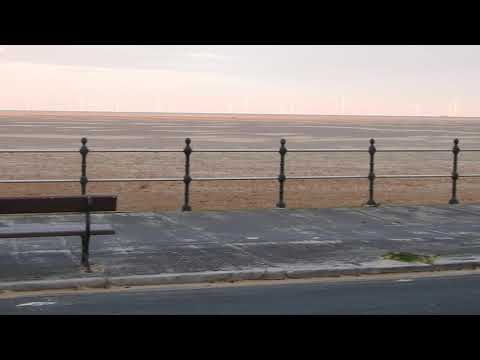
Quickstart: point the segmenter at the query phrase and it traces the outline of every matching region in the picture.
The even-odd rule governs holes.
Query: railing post
[[[85,233],[81,236],[82,242],[82,247],[81,264],[85,267],[87,272],[92,272],[90,267],[89,256],[89,247],[91,232],[91,225],[90,212],[92,208],[92,198],[88,195],[85,200],[86,200],[85,219]]]
[[[457,181],[459,176],[458,173],[458,155],[460,151],[460,149],[458,145],[459,143],[459,139],[455,138],[457,139],[454,139],[454,145],[452,149],[453,157],[453,168],[451,177],[452,179],[452,196],[450,200],[449,199],[449,204],[458,204],[459,202],[457,198]]]
[[[280,150],[279,148],[280,160],[280,172],[278,177],[279,185],[279,200],[277,204],[275,205],[279,208],[285,208],[286,206],[285,202],[284,201],[284,183],[286,179],[285,172],[285,156],[287,152],[287,149],[285,145],[286,144],[286,140],[285,139],[281,139],[280,144],[281,142]]]
[[[86,136],[85,138],[84,136],[81,140],[82,145],[80,149],[80,153],[82,157],[81,166],[81,175],[80,179],[81,189],[81,194],[84,195],[86,194],[86,188],[88,181],[88,179],[86,175],[86,158],[89,151],[88,147],[86,146],[87,140]]]
[[[191,141],[191,139],[186,137],[185,141],[186,145],[184,149],[185,159],[185,168],[184,185],[185,183],[184,192],[184,203],[182,209],[182,211],[191,211],[191,207],[189,204],[189,187],[192,180],[191,176],[190,175],[190,156],[192,152],[192,149],[190,145]]]
[[[374,201],[374,182],[375,178],[374,165],[374,156],[376,152],[375,142],[374,138],[370,139],[370,144],[369,149],[368,151],[370,156],[369,171],[368,177],[369,183],[369,198],[366,204],[370,206],[375,206],[379,205]]]

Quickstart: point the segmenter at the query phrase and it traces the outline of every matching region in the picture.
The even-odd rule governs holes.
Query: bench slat
[[[16,224],[8,227],[0,227],[0,238],[19,238],[42,237],[71,236],[79,236],[85,233],[85,224],[68,224],[60,225],[38,224]],[[107,224],[91,224],[91,235],[110,235],[115,234],[115,232],[111,225]]]
[[[41,197],[16,197],[0,198],[0,214],[43,213],[72,212],[84,212],[86,208],[86,203],[85,196],[45,196]],[[113,195],[91,195],[92,203],[90,211],[94,212],[101,211],[115,211],[117,206],[117,197]]]

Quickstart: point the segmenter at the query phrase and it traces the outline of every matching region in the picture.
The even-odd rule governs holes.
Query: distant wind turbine
[[[417,104],[415,106],[415,114],[416,116],[420,116],[421,110],[420,106],[421,105]]]
[[[247,98],[249,97],[245,98],[245,112],[248,113],[249,113],[249,98]]]

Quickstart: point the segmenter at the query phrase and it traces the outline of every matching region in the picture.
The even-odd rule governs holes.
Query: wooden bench
[[[91,235],[111,235],[116,233],[110,225],[91,225],[90,216],[90,212],[111,211],[116,211],[117,197],[110,195],[94,195],[86,196],[58,196],[36,197],[22,197],[0,198],[0,214],[65,213],[81,213],[85,214],[85,222],[76,224],[74,223],[58,225],[46,224],[17,224],[10,226],[0,227],[0,238],[20,238],[74,236],[80,236],[82,241],[82,249],[81,264],[86,267],[87,271],[91,271],[89,261],[89,244]]]

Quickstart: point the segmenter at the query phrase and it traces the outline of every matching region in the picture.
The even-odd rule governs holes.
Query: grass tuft
[[[384,259],[393,260],[411,263],[416,263],[414,262],[420,263],[433,264],[437,256],[433,256],[421,255],[405,252],[389,252],[383,256]]]

